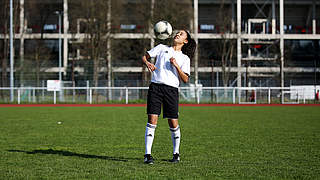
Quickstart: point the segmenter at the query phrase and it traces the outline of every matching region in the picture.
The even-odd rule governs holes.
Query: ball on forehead
[[[169,38],[172,33],[172,27],[170,23],[166,21],[162,21],[164,20],[157,22],[154,27],[154,30],[156,38],[164,40],[165,39]]]

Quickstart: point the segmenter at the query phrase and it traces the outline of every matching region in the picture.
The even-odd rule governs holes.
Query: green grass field
[[[320,179],[320,107],[180,107],[180,121],[182,137],[181,144],[181,162],[177,164],[170,164],[172,149],[170,134],[166,120],[160,119],[157,128],[153,147],[154,165],[143,164],[144,146],[144,134],[146,122],[145,107],[0,107],[0,179],[145,179]],[[59,120],[63,124],[58,124]]]

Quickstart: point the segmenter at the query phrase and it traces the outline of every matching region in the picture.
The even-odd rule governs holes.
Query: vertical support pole
[[[61,28],[62,24],[61,19],[62,14],[63,16],[63,12],[57,11],[56,12],[57,16],[58,15],[59,20],[58,24],[59,22],[59,63],[58,61],[59,67],[59,77],[60,87],[64,86],[63,85],[62,80],[62,56],[61,58],[62,52],[62,45]],[[63,94],[64,93],[62,89],[60,89],[59,92],[59,101],[62,101],[64,97]]]
[[[155,44],[154,33],[152,22],[151,20],[153,20],[154,14],[154,8],[155,0],[151,0],[150,9],[150,18],[151,16],[149,23],[149,27],[150,49],[152,49],[153,48]],[[152,74],[150,73],[146,73],[147,71],[147,69],[142,68],[142,70],[145,70],[142,73],[147,75],[143,75],[144,78],[146,78],[142,80],[145,81],[147,80],[147,77],[148,75],[150,80],[152,76]],[[151,58],[150,61],[150,62],[154,64],[155,62],[155,58]]]
[[[152,48],[154,47],[155,39],[153,37],[153,30],[151,22],[150,21],[149,28],[149,33],[151,37],[150,38],[150,47]],[[150,15],[152,19],[154,15],[154,8],[155,0],[151,0],[151,4]]]
[[[68,64],[68,36],[67,36],[69,29],[69,23],[68,18],[69,20],[68,13],[68,0],[63,0],[63,13],[60,14],[63,15],[63,66],[63,70],[64,74],[62,75],[66,76],[67,75],[66,71]],[[64,102],[65,98],[64,100],[64,94],[65,92],[62,88],[61,91],[59,93],[61,94],[60,97]],[[62,87],[63,89],[63,86]]]
[[[317,94],[317,90],[315,85],[314,87],[314,105],[317,101],[316,102],[317,98],[317,96],[316,98]]]
[[[112,63],[111,46],[111,40],[110,36],[111,30],[111,0],[109,0],[108,3],[107,22],[108,34],[107,48],[107,52],[108,64],[107,63],[108,69],[108,75],[107,73],[108,79],[108,87],[111,87],[112,85]],[[108,94],[108,99],[111,100],[112,98],[112,93],[111,89],[109,89]]]
[[[89,100],[90,98],[89,103],[92,104],[92,89],[90,87],[89,92]]]
[[[303,88],[303,103],[305,104],[306,103],[305,92],[305,88]]]
[[[194,39],[198,45],[198,0],[194,0]],[[195,84],[198,84],[198,48],[196,48],[194,59],[195,62],[194,67],[195,80]]]
[[[251,26],[251,22],[249,19],[248,24],[248,28],[246,32],[248,33],[246,34],[251,34],[251,28],[252,30]],[[251,47],[249,44],[248,49],[248,58],[251,58]],[[246,62],[246,77],[247,77],[248,62]],[[246,87],[247,84],[248,83],[244,83]],[[245,78],[245,82],[247,79],[247,78]],[[249,40],[250,42],[250,39]]]
[[[281,93],[282,99],[283,97],[284,80],[284,0],[279,0],[280,10],[280,64],[281,62],[280,69],[281,86],[282,90]]]
[[[87,79],[86,83],[87,81],[87,87],[86,85],[87,93],[87,102],[89,102],[89,81]]]
[[[56,91],[54,89],[54,104],[56,104]]]
[[[232,17],[231,28],[231,32],[234,33],[235,31],[235,11],[234,4],[234,0],[231,0],[231,5]]]
[[[45,85],[43,80],[42,85],[42,101],[44,101],[44,91],[45,87],[44,89]]]
[[[20,87],[17,91],[18,95],[18,104],[20,104]]]
[[[197,104],[201,103],[200,102],[200,95],[199,88],[201,87],[196,85],[195,88],[196,88],[196,92]]]
[[[20,30],[20,70],[20,87],[23,86],[24,86],[24,72],[23,68],[24,62],[24,39],[23,34],[24,36],[25,29],[24,8],[24,0],[20,0]]]
[[[253,100],[255,100],[254,104],[257,104],[257,89],[255,89],[254,94],[255,99]]]
[[[235,91],[235,88],[233,88],[233,103],[234,105],[236,100],[235,93],[236,95]]]
[[[62,64],[61,61],[61,52],[62,54],[61,45],[62,44],[61,41],[62,41],[61,38],[61,12],[57,12],[60,14],[58,14],[59,22],[58,21],[59,29],[59,63],[58,61],[59,65],[59,80],[61,84],[62,79],[61,64]]]
[[[219,87],[219,72],[217,70],[216,75],[216,87]]]
[[[241,60],[242,56],[241,47],[241,0],[237,0],[237,65],[238,69],[237,74],[237,87],[240,88],[241,86]],[[240,98],[239,101],[240,103]],[[239,92],[240,94],[240,91]]]
[[[64,47],[63,56],[63,66],[64,76],[66,76],[66,69],[68,65],[68,38],[67,36],[69,28],[68,13],[68,0],[64,0],[63,3],[63,35],[63,49]]]
[[[125,92],[126,100],[126,104],[128,104],[128,87],[126,87]]]
[[[251,25],[251,21],[249,19],[248,23],[247,27],[248,26],[247,34],[251,34],[251,29],[252,29]]]
[[[316,34],[316,0],[313,0],[312,9],[313,16],[312,14],[313,17],[312,20],[312,33],[315,34]]]
[[[272,89],[268,88],[268,104],[271,104],[271,90]]]
[[[275,6],[275,0],[272,0],[272,34],[276,34],[276,16],[275,13],[276,15],[275,11],[276,13]]]
[[[299,105],[300,101],[300,97],[299,94],[299,92],[300,94],[299,89],[296,89],[297,102]]]
[[[13,41],[13,0],[10,0],[10,101],[13,102],[14,100],[14,68],[14,60]],[[6,71],[5,69],[4,71]]]

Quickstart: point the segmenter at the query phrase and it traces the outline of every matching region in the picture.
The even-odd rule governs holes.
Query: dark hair
[[[192,59],[194,56],[194,55],[196,48],[197,45],[195,40],[191,38],[191,37],[190,33],[186,30],[183,30],[187,33],[187,37],[188,43],[184,44],[182,48],[182,52],[187,55],[190,59],[191,61]]]

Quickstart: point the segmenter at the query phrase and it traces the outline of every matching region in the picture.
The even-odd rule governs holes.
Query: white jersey
[[[166,46],[162,44],[160,44],[155,47],[147,52],[152,58],[156,57],[156,63],[155,65],[157,69],[152,73],[152,77],[151,82],[162,84],[164,84],[178,88],[180,82],[178,73],[175,67],[170,63],[170,59],[171,57],[175,58],[177,63],[183,72],[187,74],[188,75],[190,75],[190,58],[186,55],[181,52],[183,51],[176,51],[171,47]]]

